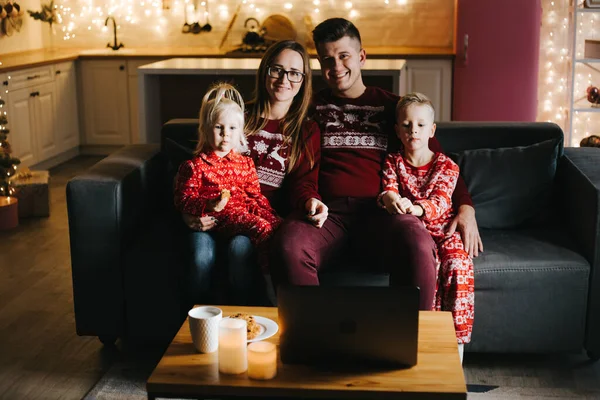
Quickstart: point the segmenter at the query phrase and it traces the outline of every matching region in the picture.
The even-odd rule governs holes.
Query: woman
[[[318,164],[320,157],[320,133],[316,124],[307,120],[307,114],[312,95],[312,78],[308,55],[303,46],[294,41],[283,41],[274,44],[265,52],[256,75],[256,86],[253,98],[247,105],[245,129],[249,144],[249,156],[254,160],[263,193],[280,215],[286,215],[292,208],[303,207],[307,201],[319,202],[316,185],[310,184],[318,179],[301,179],[310,174],[318,174]],[[258,294],[265,293],[264,281],[256,263],[255,250],[246,236],[237,236],[224,243],[209,232],[219,222],[209,217],[196,218],[184,216],[187,225],[196,231],[191,234],[191,280],[193,300],[197,302],[223,302],[222,298],[206,298],[215,282],[222,282],[221,272],[226,273],[231,303],[241,305],[255,303]],[[216,271],[216,261],[224,257],[220,264],[227,271]],[[301,185],[295,183],[306,182]]]

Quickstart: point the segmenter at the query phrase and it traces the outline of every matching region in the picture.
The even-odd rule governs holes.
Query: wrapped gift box
[[[48,171],[29,171],[26,173],[19,173],[10,181],[16,190],[16,196],[19,200],[18,209],[18,214],[20,218],[25,217],[45,217],[49,216],[49,175]]]

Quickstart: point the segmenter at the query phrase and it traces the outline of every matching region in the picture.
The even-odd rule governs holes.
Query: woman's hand
[[[318,228],[321,228],[327,219],[328,215],[328,207],[324,203],[317,199],[313,198],[306,201],[305,207],[307,214],[307,218],[312,224]]]
[[[188,214],[182,214],[182,217],[185,224],[190,228],[197,231],[204,231],[202,232],[208,231],[214,228],[218,221],[213,217],[208,216],[200,217]]]

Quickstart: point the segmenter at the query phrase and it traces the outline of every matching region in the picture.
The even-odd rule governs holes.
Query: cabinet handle
[[[6,86],[8,86],[9,83],[7,79],[6,81],[3,81],[3,85]]]
[[[30,93],[30,97],[34,97],[39,96],[40,92],[39,94],[39,91],[34,92]]]
[[[119,70],[122,71],[125,69],[124,65],[120,65],[122,66],[119,66]]]
[[[40,75],[36,74],[37,75],[29,76],[28,75],[27,80],[31,80],[35,79],[40,78]]]
[[[61,72],[62,71],[58,70],[54,73],[57,75],[61,74]]]

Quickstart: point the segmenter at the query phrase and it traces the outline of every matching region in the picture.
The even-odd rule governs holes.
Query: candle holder
[[[277,353],[275,344],[268,342],[253,342],[247,347],[248,367],[248,377],[252,379],[261,380],[268,380],[274,378],[277,373]]]
[[[247,326],[246,321],[242,319],[225,318],[220,321],[219,328],[219,345],[218,350],[219,354],[219,372],[226,374],[240,374],[246,372],[248,368],[247,355]]]

